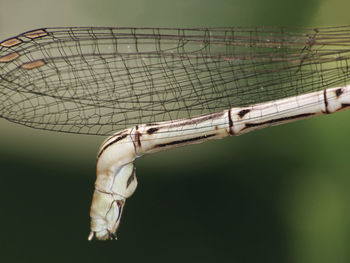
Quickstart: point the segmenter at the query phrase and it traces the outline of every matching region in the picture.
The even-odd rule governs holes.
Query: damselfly
[[[89,238],[105,239],[114,238],[126,199],[133,194],[137,185],[133,161],[144,154],[244,133],[257,129],[313,116],[335,112],[350,107],[350,93],[348,61],[350,57],[350,26],[311,29],[266,27],[244,28],[175,29],[159,28],[51,28],[33,30],[0,42],[0,116],[10,121],[39,129],[82,134],[111,135],[102,145],[97,158],[97,177],[91,209],[91,233]]]

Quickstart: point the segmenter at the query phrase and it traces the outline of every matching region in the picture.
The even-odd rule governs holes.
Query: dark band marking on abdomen
[[[101,156],[104,151],[111,145],[127,137],[128,135],[129,134],[124,134],[120,136],[115,139],[103,147],[100,151],[97,157],[97,159]]]
[[[127,181],[126,188],[128,188],[131,183],[135,178],[136,167],[134,166],[132,174],[130,176]]]
[[[341,108],[337,111],[345,109],[350,107],[350,104],[342,103],[341,106]]]
[[[179,144],[183,144],[184,143],[197,141],[203,139],[209,138],[214,136],[217,134],[208,134],[210,135],[205,135],[192,138],[188,139],[181,140],[177,141],[173,141],[168,143],[160,144],[155,145],[154,148],[163,147]]]
[[[200,123],[206,121],[206,120],[215,119],[222,117],[227,113],[225,112],[218,112],[208,115],[200,116],[191,118],[189,119],[185,119],[176,123],[172,124],[168,124],[163,126],[160,124],[159,128],[168,127],[168,128],[181,127],[187,125],[191,125]]]
[[[135,139],[139,147],[141,147],[141,142],[140,137],[143,135],[138,131],[136,131],[135,135]]]
[[[327,93],[326,95],[327,91],[328,90],[324,90],[323,93],[324,101],[326,112],[325,113],[329,114],[330,113],[332,112],[329,112],[328,108],[328,104]]]
[[[343,88],[340,88],[335,91],[337,99],[338,98],[340,98],[338,97],[344,93],[342,89]]]
[[[245,109],[241,110],[238,114],[240,118],[242,118],[248,113],[252,110],[249,109]]]
[[[286,117],[270,120],[264,122],[254,123],[247,123],[246,122],[244,130],[245,129],[253,127],[256,127],[265,125],[277,123],[279,122],[293,120],[303,118],[310,117],[316,114],[314,113],[305,113],[303,114],[296,115],[294,116]]]
[[[150,135],[154,133],[160,129],[158,128],[151,128],[146,131],[148,135]]]
[[[157,123],[147,123],[143,125],[147,126],[156,126],[160,124]]]
[[[232,129],[233,125],[233,123],[231,114],[231,110],[232,109],[228,110],[228,114],[229,128],[229,133],[230,135],[234,135],[234,133]]]

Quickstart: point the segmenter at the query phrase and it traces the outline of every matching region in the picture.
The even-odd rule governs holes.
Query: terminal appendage
[[[133,129],[127,129],[121,135],[117,134],[109,138],[101,147],[97,160],[97,175],[90,213],[91,221],[91,232],[88,239],[92,240],[94,237],[99,240],[116,239],[116,232],[118,228],[126,199],[132,195],[137,188],[136,170],[133,162],[136,157],[134,145],[130,135]]]

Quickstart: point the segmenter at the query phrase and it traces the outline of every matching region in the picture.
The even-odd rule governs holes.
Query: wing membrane
[[[139,124],[173,120],[214,112],[233,107],[240,107],[297,95],[348,83],[348,61],[350,54],[350,27],[339,27],[335,28],[305,29],[270,28],[232,28],[186,29],[130,28],[55,28],[39,29],[21,34],[0,43],[0,115],[8,120],[35,128],[74,133],[108,135],[118,130]]]

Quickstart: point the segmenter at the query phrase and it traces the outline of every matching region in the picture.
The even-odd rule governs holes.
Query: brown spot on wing
[[[45,30],[41,29],[37,30],[36,30],[25,33],[23,35],[28,38],[33,39],[44,36],[48,35],[48,34]]]
[[[32,69],[40,67],[46,64],[45,63],[43,60],[36,60],[34,61],[22,64],[21,67],[24,69]]]
[[[7,40],[6,40],[0,43],[1,46],[6,47],[12,47],[18,44],[22,43],[22,41],[20,39],[16,38],[12,38]]]
[[[19,57],[19,54],[16,52],[12,52],[14,53],[11,53],[7,55],[0,57],[0,62],[10,62],[14,60]]]

